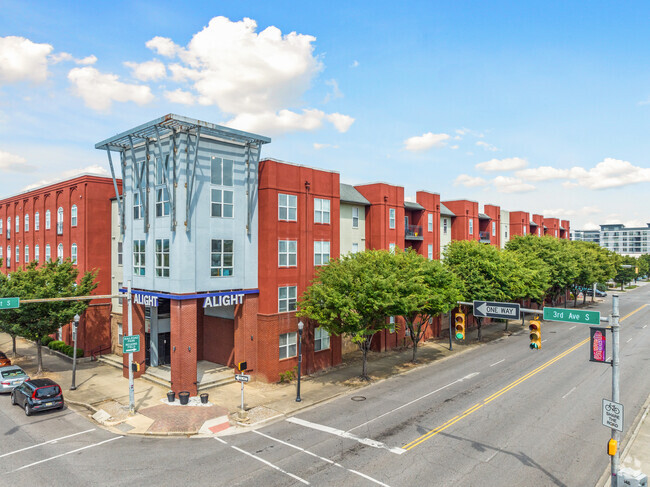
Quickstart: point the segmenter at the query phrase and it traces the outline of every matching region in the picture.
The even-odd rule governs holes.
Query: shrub
[[[53,350],[60,350],[60,347],[66,344],[62,341],[56,340],[52,340],[52,341],[48,343],[48,347]]]
[[[45,337],[41,339],[41,345],[46,346],[48,346],[49,343],[53,341],[53,340],[54,339],[49,336],[45,336]]]
[[[84,355],[84,350],[80,348],[77,348],[77,358],[83,357]]]
[[[279,373],[280,378],[279,382],[284,383],[289,383],[296,377],[297,373],[297,367],[294,367],[294,369],[291,369],[284,372]]]

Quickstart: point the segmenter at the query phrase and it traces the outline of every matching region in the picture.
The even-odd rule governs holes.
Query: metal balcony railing
[[[57,222],[56,228],[57,232],[57,235],[63,235],[63,223],[61,222]]]
[[[422,226],[416,225],[407,225],[405,228],[405,238],[411,240],[423,240],[422,230]]]

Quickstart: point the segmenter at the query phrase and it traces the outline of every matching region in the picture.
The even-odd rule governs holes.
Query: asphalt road
[[[545,321],[542,327],[542,350],[530,351],[527,333],[513,335],[350,394],[254,432],[218,438],[201,439],[121,437],[104,431],[69,409],[26,417],[19,408],[10,406],[8,396],[0,397],[0,427],[5,439],[0,444],[0,477],[6,485],[187,485],[242,485],[251,486],[320,485],[373,486],[465,485],[594,486],[610,461],[604,450],[611,431],[601,424],[601,400],[611,397],[611,366],[589,362],[589,326]],[[650,290],[650,285],[621,295],[621,400],[625,407],[625,435],[650,391],[650,325]],[[611,296],[597,308],[605,315],[611,313]]]

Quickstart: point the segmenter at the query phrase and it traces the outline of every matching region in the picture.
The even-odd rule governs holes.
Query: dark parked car
[[[25,371],[21,367],[13,365],[15,366],[6,366],[0,367],[0,393],[10,392],[25,381],[30,379]]]
[[[0,366],[7,366],[11,365],[11,360],[7,357],[5,353],[1,352],[0,353]]]
[[[12,405],[18,405],[24,408],[26,416],[30,416],[33,412],[51,409],[62,409],[64,406],[64,399],[60,386],[50,379],[44,378],[42,379],[34,379],[26,381],[22,384],[14,389],[11,394],[11,401]]]
[[[595,296],[598,297],[606,297],[607,295],[607,293],[596,289],[596,293]],[[589,289],[585,291],[586,295],[589,296],[593,295],[593,289]]]

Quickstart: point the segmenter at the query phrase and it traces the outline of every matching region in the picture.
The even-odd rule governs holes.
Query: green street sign
[[[600,311],[591,311],[557,308],[551,308],[545,307],[543,310],[543,319],[549,321],[558,321],[575,323],[590,324],[595,325],[600,323]]]
[[[19,297],[12,297],[10,298],[0,298],[0,309],[7,309],[18,308],[19,306]]]
[[[123,353],[132,353],[140,351],[140,335],[134,335],[130,336],[123,336]]]

